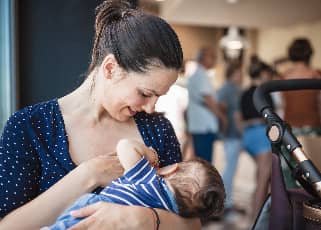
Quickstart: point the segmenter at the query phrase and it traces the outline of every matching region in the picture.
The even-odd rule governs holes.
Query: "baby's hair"
[[[108,54],[113,54],[119,64],[125,71],[146,72],[150,66],[157,65],[162,65],[168,68],[179,70],[182,65],[183,55],[180,43],[176,34],[169,24],[159,17],[146,13],[138,9],[136,5],[138,1],[120,0],[106,0],[98,6],[96,10],[95,35],[94,43],[92,53],[92,58],[88,73],[92,72],[96,66],[100,65],[104,59]]]
[[[222,213],[224,206],[225,194],[224,185],[221,177],[217,170],[211,164],[204,160],[198,158],[196,159],[179,163],[177,172],[168,178],[169,181],[174,190],[176,200],[180,215],[184,217],[198,217],[202,219],[205,219],[211,216],[217,216]]]

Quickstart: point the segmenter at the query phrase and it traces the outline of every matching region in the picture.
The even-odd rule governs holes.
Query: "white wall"
[[[260,29],[258,32],[257,43],[257,47],[258,55],[264,60],[271,63],[276,59],[287,55],[287,49],[292,40],[297,37],[301,37],[303,36],[309,38],[313,46],[314,50],[314,55],[311,62],[312,66],[316,67],[321,69],[321,20],[313,23],[304,23],[284,28],[280,28]]]

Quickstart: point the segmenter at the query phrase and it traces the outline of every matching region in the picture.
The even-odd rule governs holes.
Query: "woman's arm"
[[[64,177],[48,190],[30,202],[10,213],[1,220],[0,225],[0,229],[35,229],[52,224],[61,213],[77,198],[83,194],[90,191],[99,186],[103,186],[122,174],[122,168],[119,163],[118,159],[115,155],[100,156],[83,163]]]
[[[155,229],[155,218],[153,212],[148,208],[137,206],[126,206],[110,203],[100,202],[72,212],[72,215],[76,217],[88,217],[83,220],[68,230],[107,230],[112,229],[116,230],[120,229],[147,230]],[[180,217],[177,215],[164,210],[156,209],[156,210],[159,215],[160,221],[159,230],[196,230],[201,229],[201,225],[199,219],[187,219]]]
[[[226,115],[223,110],[221,105],[210,95],[204,95],[203,98],[204,103],[207,107],[213,114],[217,116],[220,121],[222,125],[222,131],[224,131],[227,129],[228,123],[226,116]]]
[[[243,132],[243,125],[242,116],[240,112],[241,111],[236,111],[234,114],[233,118],[234,118],[236,126],[238,130],[242,135]]]
[[[201,229],[201,224],[199,219],[197,218],[183,218],[175,214],[163,210],[157,209],[156,211],[158,212],[160,219],[161,225],[160,223],[159,230],[196,230]]]

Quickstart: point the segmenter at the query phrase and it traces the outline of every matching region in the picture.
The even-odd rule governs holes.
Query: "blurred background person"
[[[155,111],[162,113],[164,113],[165,117],[169,119],[175,131],[175,133],[181,146],[180,146],[182,151],[185,141],[186,143],[184,113],[186,111],[188,99],[188,93],[186,88],[185,77],[185,61],[182,67],[179,72],[178,78],[175,83],[171,86],[165,95],[160,96],[155,106]]]
[[[232,196],[233,186],[233,179],[235,175],[240,152],[241,148],[241,133],[237,126],[236,121],[236,115],[239,110],[239,106],[241,93],[242,73],[241,65],[237,63],[232,63],[227,66],[225,73],[225,81],[222,87],[218,91],[218,100],[222,108],[225,112],[227,116],[228,124],[225,132],[220,133],[222,134],[224,144],[225,162],[224,172],[223,170],[223,176],[222,176],[226,192],[225,215],[225,219],[232,219],[233,215],[239,208],[233,207],[233,200]]]
[[[266,135],[266,126],[262,117],[255,108],[253,102],[253,93],[258,86],[267,81],[271,80],[273,71],[272,68],[260,60],[257,56],[252,56],[248,72],[251,79],[251,86],[243,92],[241,97],[240,108],[241,114],[238,116],[243,128],[243,136],[242,141],[244,150],[254,159],[256,166],[256,173],[255,177],[256,185],[252,200],[252,211],[251,215],[253,219],[256,217],[268,193],[271,175],[271,163],[272,165],[271,148],[270,143]],[[269,95],[268,100],[271,105],[273,105],[272,99]]]
[[[321,170],[321,157],[317,154],[321,147],[321,137],[320,94],[320,90],[302,90],[298,91],[288,91],[283,93],[284,111],[284,120],[289,123],[293,129],[293,131],[297,136],[303,145],[306,152],[312,159],[315,165]],[[288,57],[292,64],[290,68],[284,73],[283,78],[288,79],[304,78],[305,79],[318,79],[321,77],[318,71],[311,67],[310,62],[314,52],[310,41],[306,38],[298,38],[293,40],[288,49]]]
[[[185,60],[181,69],[179,73],[179,76],[175,84],[171,86],[168,92],[164,95],[160,97],[156,104],[155,109],[158,112],[164,113],[166,117],[170,120],[172,124],[179,142],[182,154],[183,160],[192,160],[195,156],[192,143],[192,138],[187,129],[187,118],[186,114],[187,112],[188,96],[188,92],[186,86],[187,82],[187,78],[189,74],[194,72],[196,63],[193,61]]]
[[[196,60],[198,64],[195,70],[188,79],[187,87],[189,96],[188,100],[187,115],[187,123],[188,131],[192,137],[194,151],[196,155],[212,163],[213,144],[217,137],[219,129],[219,121],[221,121],[223,127],[226,127],[227,120],[219,105],[214,97],[215,92],[208,75],[207,71],[215,66],[215,57],[214,50],[208,47],[205,47],[200,49],[197,55]]]
[[[320,118],[320,92],[316,90],[302,90],[304,91],[288,92],[283,92],[284,100],[284,112],[285,112],[284,116],[285,120],[291,124],[295,128],[304,128],[304,127],[312,129],[320,129],[321,125]],[[310,66],[310,61],[313,54],[313,50],[309,40],[305,38],[298,38],[293,41],[290,46],[288,50],[288,54],[289,58],[293,65],[284,73],[283,78],[288,79],[304,78],[308,79],[319,78],[321,77],[319,73]]]

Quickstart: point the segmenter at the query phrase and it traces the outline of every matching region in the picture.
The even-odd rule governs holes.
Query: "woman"
[[[247,151],[254,160],[256,165],[256,186],[252,201],[252,217],[255,218],[259,211],[268,193],[268,189],[269,189],[272,159],[271,149],[269,141],[266,135],[266,126],[263,119],[254,107],[253,100],[253,93],[258,86],[267,81],[271,80],[273,73],[272,69],[268,65],[261,61],[256,56],[252,57],[248,72],[251,79],[251,86],[242,93],[240,104],[241,115],[243,130],[243,138],[242,140],[244,149]],[[268,99],[271,105],[273,105],[271,96]]]
[[[287,122],[300,134],[304,134],[304,132],[299,133],[301,132],[297,129],[301,129],[305,128],[307,130],[320,129],[321,125],[320,104],[320,92],[316,90],[313,91],[309,90],[303,90],[305,91],[285,92],[283,93],[285,106],[284,109],[284,117]],[[298,78],[313,79],[320,78],[320,74],[310,66],[310,61],[313,54],[313,50],[311,45],[308,39],[300,38],[293,41],[289,48],[288,53],[289,58],[292,64],[291,68],[286,71],[283,75],[284,79],[294,79]]]
[[[95,40],[92,53],[92,61],[90,65],[87,78],[79,88],[64,97],[24,108],[10,117],[2,134],[0,145],[0,212],[1,216],[0,229],[38,229],[43,226],[52,224],[59,214],[77,198],[83,194],[104,186],[122,174],[122,169],[114,153],[116,144],[122,138],[131,138],[143,142],[157,150],[161,167],[181,160],[179,145],[170,123],[160,115],[153,115],[155,104],[159,96],[164,94],[175,81],[182,63],[182,50],[176,34],[166,22],[159,18],[145,13],[133,7],[126,1],[104,1],[97,9]],[[75,212],[74,217],[87,217],[71,229],[152,229],[155,225],[155,213],[148,208],[123,206],[107,203],[98,203]],[[201,225],[197,219],[186,220],[165,211],[157,210],[161,223],[159,229],[198,229]],[[122,209],[120,215],[112,211]]]
[[[284,112],[284,120],[290,124],[293,129],[294,134],[298,137],[304,148],[317,167],[321,170],[321,159],[319,154],[321,135],[321,111],[320,90],[300,90],[298,91],[293,91],[283,92]],[[313,53],[313,48],[309,40],[305,38],[296,38],[291,44],[288,49],[288,57],[292,64],[290,68],[283,74],[283,78],[287,80],[299,78],[306,79],[319,79],[321,78],[320,74],[310,64]]]

